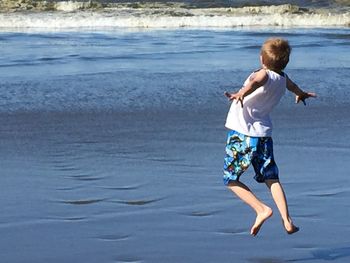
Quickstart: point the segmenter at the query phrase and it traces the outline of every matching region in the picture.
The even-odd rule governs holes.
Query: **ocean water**
[[[4,32],[0,34],[3,55],[0,61],[1,73],[1,112],[36,111],[79,111],[83,110],[100,111],[130,111],[143,110],[203,108],[210,109],[220,107],[223,101],[222,92],[226,89],[238,88],[248,73],[252,70],[259,68],[259,48],[266,38],[274,36],[282,36],[289,40],[293,48],[292,58],[288,68],[288,74],[297,81],[307,82],[311,90],[316,90],[320,98],[314,103],[328,105],[330,100],[346,104],[348,92],[342,84],[347,75],[350,60],[348,52],[349,46],[349,32],[348,28],[330,29],[282,29],[270,28],[257,31],[253,29],[185,30],[153,30],[129,31],[125,30],[81,32],[14,33]],[[285,103],[290,104],[294,101],[289,97]],[[319,78],[327,73],[327,78]]]
[[[350,29],[344,25],[310,26],[269,26],[261,25],[237,27],[196,25],[163,27],[123,27],[113,24],[98,26],[94,15],[106,17],[119,11],[93,10],[89,9],[71,12],[51,11],[0,13],[0,122],[0,157],[1,163],[0,190],[0,240],[1,262],[218,262],[349,262],[350,254],[348,211],[350,194],[349,178],[350,120],[349,113],[350,39]],[[255,239],[248,234],[255,217],[251,210],[226,190],[222,182],[222,169],[226,131],[224,125],[229,104],[223,95],[224,91],[238,90],[249,73],[259,67],[259,48],[266,38],[276,36],[287,38],[292,46],[292,56],[286,72],[303,89],[316,92],[319,98],[309,100],[307,106],[294,104],[294,96],[287,94],[273,113],[275,154],[294,221],[302,230],[291,237],[284,232],[278,213],[265,186],[252,181],[253,171],[249,170],[242,180],[250,186],[257,195],[274,209],[274,216],[266,222]],[[324,1],[310,2],[295,1],[302,8],[331,8],[346,18],[346,0],[338,11],[339,5]],[[91,26],[81,26],[81,17],[85,17]],[[158,21],[153,13],[147,17]],[[64,24],[69,17],[71,27]],[[128,11],[127,16],[136,19],[133,15]],[[6,21],[11,18],[12,28]]]

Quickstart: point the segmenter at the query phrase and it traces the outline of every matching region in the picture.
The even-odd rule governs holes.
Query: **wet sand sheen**
[[[312,129],[294,130],[301,124],[307,126],[303,120],[288,119],[276,126],[275,147],[277,161],[281,170],[281,178],[286,188],[291,211],[302,230],[293,238],[286,237],[277,213],[265,223],[256,240],[250,237],[249,230],[254,217],[251,211],[231,195],[224,187],[221,180],[221,169],[225,134],[220,117],[225,112],[207,113],[209,121],[201,124],[200,133],[197,133],[196,115],[176,115],[176,130],[172,129],[174,124],[164,120],[163,113],[154,113],[153,122],[142,120],[142,113],[135,113],[135,119],[129,116],[124,119],[118,117],[119,125],[114,125],[115,117],[111,114],[102,114],[90,118],[74,119],[76,126],[69,125],[71,118],[60,117],[59,121],[53,117],[47,120],[47,125],[54,126],[57,122],[70,128],[32,138],[28,143],[18,146],[23,154],[40,140],[40,150],[22,159],[8,159],[3,169],[13,176],[15,181],[7,181],[3,189],[16,189],[13,184],[26,182],[26,189],[37,189],[27,193],[28,200],[22,200],[13,207],[7,206],[8,217],[3,216],[0,228],[10,244],[19,241],[24,246],[44,235],[44,240],[27,248],[30,257],[35,258],[36,248],[57,244],[65,251],[62,255],[55,254],[53,258],[69,260],[82,259],[86,262],[180,262],[206,262],[210,261],[229,262],[234,258],[241,262],[315,262],[326,259],[341,262],[350,256],[347,236],[348,222],[341,219],[350,194],[344,168],[347,164],[343,158],[346,144],[342,149],[331,148],[333,166],[329,167],[327,161],[329,157],[324,145],[300,149],[283,144],[285,139],[299,141],[314,135]],[[140,137],[131,137],[119,132],[120,121],[125,129],[137,120],[138,125],[147,125],[150,132]],[[264,186],[255,184],[250,170],[243,180],[252,185],[258,196],[271,205],[272,201]],[[78,150],[70,143],[66,143],[65,138],[70,139],[84,129],[86,141],[94,140]],[[109,130],[110,139],[100,135],[100,128],[92,128],[97,117],[102,126]],[[130,151],[129,158],[119,158],[121,153],[113,148],[127,149],[130,145],[141,150]],[[111,149],[105,148],[105,141],[112,141],[118,138],[115,145],[110,144]],[[286,139],[284,125],[293,130]],[[41,255],[49,258],[52,251],[48,248]],[[337,232],[337,241],[326,241]],[[79,245],[74,254],[71,247],[74,243]],[[8,251],[4,257],[9,259],[14,257]],[[9,245],[1,243],[5,250],[10,251]],[[17,232],[23,233],[25,239],[18,238]],[[333,141],[328,139],[330,145],[337,143],[336,137]],[[22,166],[17,165],[18,160],[25,160]],[[11,147],[11,139],[7,137],[8,147]],[[314,184],[321,178],[324,184]],[[257,256],[250,256],[253,248]],[[331,172],[336,179],[327,177]],[[34,123],[31,131],[38,129]],[[206,139],[198,140],[198,134]],[[7,195],[7,201],[15,198]],[[69,244],[63,243],[69,237]],[[56,240],[48,238],[56,235]],[[164,140],[167,136],[173,140]],[[329,189],[325,184],[333,185]]]

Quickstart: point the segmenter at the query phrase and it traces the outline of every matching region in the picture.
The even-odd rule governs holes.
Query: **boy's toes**
[[[293,225],[293,227],[289,230],[286,229],[286,230],[289,235],[295,233],[299,231],[299,227]]]
[[[289,220],[286,222],[282,220],[283,225],[287,233],[288,234],[292,234],[298,232],[300,230],[299,227],[295,226],[291,221],[292,220]]]

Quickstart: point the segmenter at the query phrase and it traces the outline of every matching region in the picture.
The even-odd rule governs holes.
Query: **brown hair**
[[[289,56],[291,52],[291,48],[287,40],[285,40],[281,38],[271,38],[267,40],[266,40],[261,49],[261,53],[262,59],[263,64],[269,69],[277,71],[282,71],[287,65],[289,61]]]

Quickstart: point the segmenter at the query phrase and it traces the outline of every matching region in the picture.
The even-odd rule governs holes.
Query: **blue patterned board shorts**
[[[260,183],[264,182],[269,179],[279,179],[278,174],[278,168],[274,160],[273,153],[273,142],[271,137],[251,137],[235,131],[229,131],[228,133],[226,149],[226,155],[224,161],[224,184],[227,185],[232,181],[239,181],[240,176],[246,171],[251,163],[255,171],[255,180]]]

